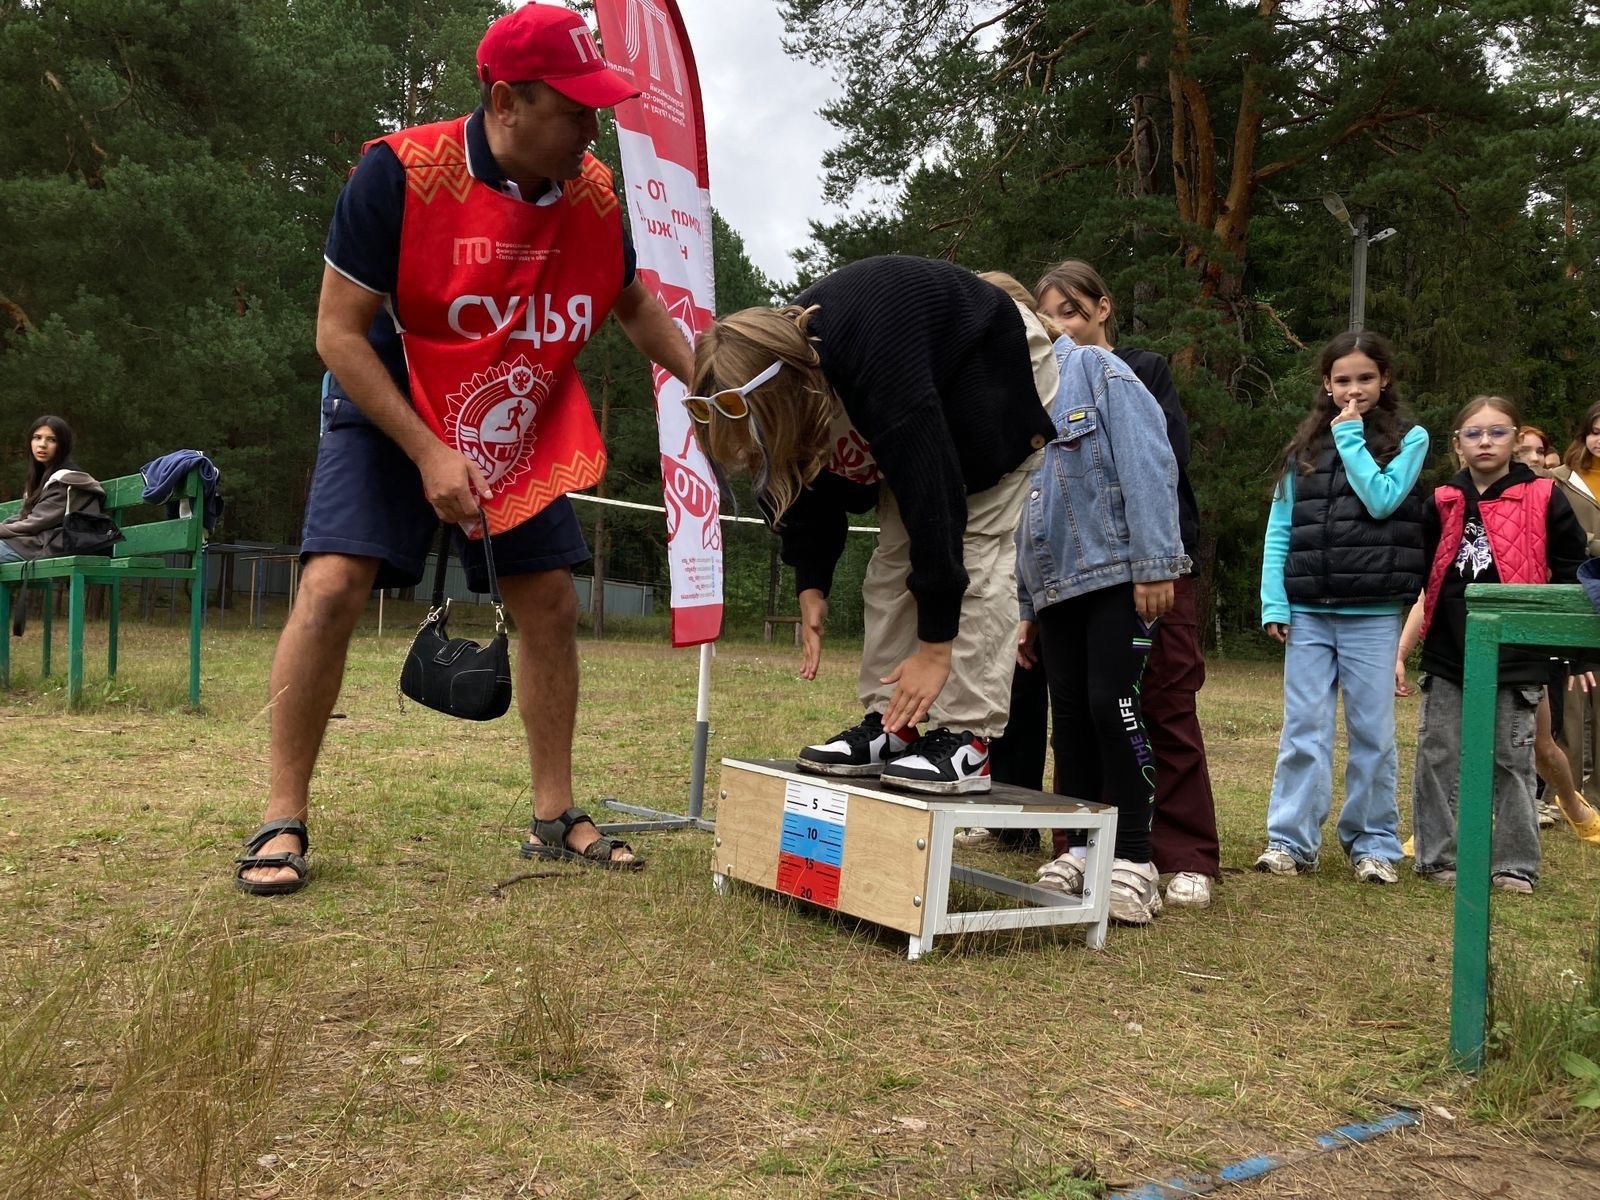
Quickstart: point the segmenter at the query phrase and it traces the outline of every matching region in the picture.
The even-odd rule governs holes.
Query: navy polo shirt
[[[392,312],[397,281],[406,187],[405,171],[390,146],[379,143],[362,155],[339,197],[325,244],[325,260],[334,270],[365,289],[386,297],[369,330],[367,338],[402,393],[409,396],[409,381],[400,337]],[[466,121],[465,132],[468,169],[472,177],[513,197],[523,199],[515,183],[507,178],[491,153],[480,107]],[[324,403],[325,421],[337,411],[339,424],[347,423],[358,412],[335,379]],[[635,277],[636,254],[625,220],[623,227],[623,287],[630,285]],[[546,193],[528,202],[547,205],[561,197],[560,185],[552,181]]]

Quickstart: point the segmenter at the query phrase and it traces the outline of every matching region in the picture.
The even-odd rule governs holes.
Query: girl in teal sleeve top
[[[1267,820],[1267,846],[1254,865],[1261,871],[1287,876],[1315,868],[1320,854],[1321,828],[1332,808],[1332,762],[1338,698],[1343,695],[1348,748],[1344,803],[1336,826],[1340,844],[1362,882],[1394,883],[1400,857],[1393,705],[1394,660],[1404,614],[1423,584],[1422,498],[1415,488],[1428,447],[1427,432],[1403,418],[1393,377],[1392,352],[1384,339],[1367,331],[1335,337],[1319,355],[1319,387],[1310,411],[1285,450],[1283,473],[1275,490],[1265,540],[1261,587],[1263,625],[1271,637],[1285,644],[1284,719]]]

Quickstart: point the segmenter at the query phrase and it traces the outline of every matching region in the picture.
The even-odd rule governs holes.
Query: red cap
[[[528,3],[493,22],[480,43],[476,55],[479,79],[486,83],[543,81],[570,100],[594,108],[603,108],[640,95],[640,91],[606,64],[583,17],[568,9],[549,4]]]

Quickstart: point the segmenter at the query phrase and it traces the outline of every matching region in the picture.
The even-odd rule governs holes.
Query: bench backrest
[[[191,472],[185,479],[175,498],[188,498],[191,506],[191,516],[167,519],[164,505],[147,505],[142,499],[144,484],[143,475],[135,474],[102,481],[106,494],[106,509],[124,534],[124,540],[116,544],[112,557],[151,556],[198,553],[204,541],[202,486],[198,472]],[[0,504],[0,521],[20,511],[21,500]],[[141,515],[147,515],[151,519],[140,520]]]

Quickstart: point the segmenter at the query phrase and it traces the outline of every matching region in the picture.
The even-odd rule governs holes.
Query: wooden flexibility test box
[[[880,788],[875,778],[851,780],[797,772],[791,760],[723,760],[713,863],[714,885],[723,892],[729,879],[754,884],[904,932],[910,936],[909,957],[918,958],[939,934],[1040,925],[1086,924],[1092,948],[1103,946],[1116,813],[1109,807],[997,784],[990,793],[947,797],[902,793]],[[1083,896],[1072,897],[952,862],[954,834],[968,827],[1087,829],[1089,844]],[[951,879],[1024,901],[1029,905],[958,913],[947,912]]]

